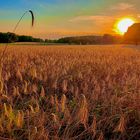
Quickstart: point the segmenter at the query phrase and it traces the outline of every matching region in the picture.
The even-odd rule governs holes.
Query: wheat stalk
[[[121,115],[118,126],[115,128],[114,132],[119,132],[123,133],[125,131],[126,121],[125,115]]]
[[[34,14],[32,10],[28,10],[30,11],[27,11],[22,15],[14,28],[12,32],[15,33],[15,32],[19,25],[24,16],[29,12],[31,14],[32,20],[32,28],[34,25],[34,20],[35,22]],[[11,35],[8,40],[8,42],[5,46],[1,56],[0,59],[0,63],[2,67],[2,64],[1,63],[3,58],[5,54],[9,44],[9,40],[11,39]]]
[[[45,97],[45,91],[43,87],[42,85],[41,90],[40,96],[43,98]]]
[[[85,95],[82,94],[80,97],[80,102],[73,115],[72,121],[73,120],[75,122],[77,122],[82,123],[85,127],[86,129],[87,125],[87,123],[86,125],[88,118],[88,108],[87,101]]]
[[[66,107],[66,97],[64,93],[61,98],[61,111],[64,112]]]
[[[16,125],[18,128],[22,128],[23,124],[24,117],[24,113],[20,111],[18,111],[18,113],[16,117],[16,122],[15,120]]]

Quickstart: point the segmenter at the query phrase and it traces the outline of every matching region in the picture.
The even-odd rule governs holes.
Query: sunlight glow
[[[116,30],[115,30],[118,34],[123,35],[127,32],[128,28],[136,22],[132,19],[130,18],[124,18],[120,20],[116,25]]]

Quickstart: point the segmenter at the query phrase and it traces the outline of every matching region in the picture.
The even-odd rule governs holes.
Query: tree
[[[8,36],[8,43],[12,43],[18,41],[18,36],[16,34],[8,32],[7,34]]]
[[[1,33],[0,31],[0,43],[7,43],[22,42],[44,42],[44,40],[39,38],[33,38],[32,36],[18,35],[14,34],[16,33],[9,33],[11,32],[5,33]]]
[[[18,36],[16,34],[8,32],[9,33],[0,33],[0,43],[9,43],[16,42],[18,40]]]
[[[130,27],[129,27],[127,32],[125,33],[124,37],[124,41],[128,43],[136,43],[134,44],[138,45],[140,41],[140,23],[136,23],[134,24]]]

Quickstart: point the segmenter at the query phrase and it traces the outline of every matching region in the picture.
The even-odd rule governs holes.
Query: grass
[[[140,135],[140,81],[140,52],[134,49],[117,47],[83,47],[77,46],[63,47],[51,46],[53,47],[38,46],[30,47],[15,46],[10,45],[3,60],[0,77],[0,139],[18,140],[25,139],[33,140],[46,139],[63,139],[80,140],[87,139],[104,140],[102,139],[120,140],[124,139],[131,140],[138,140]]]

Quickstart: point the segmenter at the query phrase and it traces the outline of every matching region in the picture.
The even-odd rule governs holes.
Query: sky
[[[140,10],[139,6],[140,4],[140,0],[0,0],[0,32],[12,32],[14,27],[24,12],[31,9],[34,13],[35,17],[35,26],[31,29],[31,17],[29,13],[25,15],[25,16],[16,31],[17,34],[21,34],[30,35],[35,37],[48,38],[58,38],[66,36],[89,35],[99,35],[107,33],[111,34],[115,34],[114,27],[117,21],[124,17],[129,17],[134,18],[138,23],[140,20]]]

